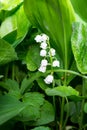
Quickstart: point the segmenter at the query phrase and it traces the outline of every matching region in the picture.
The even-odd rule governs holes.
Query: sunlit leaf
[[[0,10],[3,10],[1,9],[6,10],[11,10],[16,7],[16,6],[22,2],[24,1],[22,0],[0,0]],[[10,4],[9,5],[9,3],[10,3]]]
[[[52,89],[51,88],[47,88],[46,90],[46,94],[50,96],[58,96],[65,97],[73,95],[77,95],[78,97],[79,93],[79,92],[75,90],[75,89],[70,86],[58,86],[60,87],[56,87]]]
[[[73,23],[73,31],[71,40],[73,53],[75,58],[78,70],[83,74],[87,74],[87,24],[84,25],[84,24],[77,22],[75,23]]]
[[[1,23],[0,32],[0,37],[6,40],[10,43],[15,47],[24,39],[27,33],[30,26],[31,26],[24,12],[23,5],[23,3],[18,10],[14,13],[12,13],[14,14],[8,17]]]

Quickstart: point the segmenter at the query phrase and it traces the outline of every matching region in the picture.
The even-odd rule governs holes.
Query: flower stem
[[[80,117],[79,130],[82,130],[83,128],[83,122],[84,114],[83,110],[85,101],[85,99],[82,100],[81,111],[81,115],[80,116],[82,117]],[[87,80],[83,78],[83,83],[82,92],[82,96],[86,96],[86,92],[87,90],[86,85],[87,87]]]

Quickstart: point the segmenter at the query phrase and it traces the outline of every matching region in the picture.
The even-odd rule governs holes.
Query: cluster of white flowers
[[[40,52],[40,56],[44,58],[45,59],[42,59],[40,66],[38,70],[43,73],[45,73],[48,65],[51,65],[51,67],[59,67],[60,66],[60,62],[56,59],[55,58],[56,53],[55,49],[50,47],[49,44],[49,37],[45,34],[40,34],[42,35],[38,35],[35,37],[35,41],[38,43],[40,43],[40,48],[41,48]],[[53,82],[54,78],[52,74],[49,74],[44,80],[46,84],[49,84]],[[52,60],[51,62],[50,60],[50,56]]]

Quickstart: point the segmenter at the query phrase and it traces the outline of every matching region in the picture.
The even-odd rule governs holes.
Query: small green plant
[[[87,114],[87,74],[87,14],[87,8],[86,10],[87,1],[81,0],[37,0],[39,1],[33,0],[1,0],[0,3],[0,130],[14,130],[12,129],[20,130],[79,130],[86,130],[87,126],[87,120],[86,122]]]

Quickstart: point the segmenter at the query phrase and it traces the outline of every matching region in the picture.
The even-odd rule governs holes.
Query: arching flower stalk
[[[51,74],[47,75],[45,79],[44,80],[45,83],[47,84],[51,84],[52,83],[54,79],[53,72],[52,68],[55,67],[59,67],[60,65],[59,59],[58,61],[55,55],[56,55],[56,53],[55,49],[50,47],[49,38],[46,34],[40,34],[42,35],[38,35],[35,37],[35,41],[38,43],[40,43],[40,48],[41,48],[40,52],[40,56],[44,58],[41,60],[40,67],[38,69],[40,72],[45,73],[47,69],[47,66],[50,66],[51,68]]]

